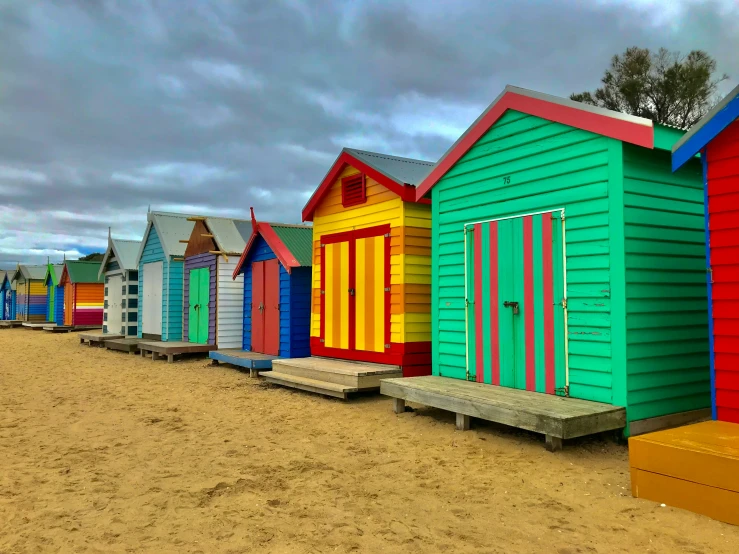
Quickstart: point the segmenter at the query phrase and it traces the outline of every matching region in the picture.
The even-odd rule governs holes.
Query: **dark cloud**
[[[251,204],[263,219],[299,221],[301,208],[343,145],[383,151],[435,160],[507,83],[561,95],[595,87],[610,56],[632,45],[683,50],[705,48],[719,60],[720,70],[739,77],[737,9],[735,2],[604,0],[399,1],[217,0],[41,0],[0,3],[2,79],[0,83],[0,265],[104,247],[109,225],[119,237],[137,238],[143,231],[147,207],[246,217]]]

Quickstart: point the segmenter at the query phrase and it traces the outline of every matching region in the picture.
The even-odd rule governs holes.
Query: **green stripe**
[[[555,336],[554,340],[555,350],[555,385],[556,389],[561,389],[566,385],[565,372],[565,345],[564,322],[564,309],[561,302],[565,297],[563,267],[563,237],[561,220],[555,219],[551,221],[552,227],[553,274],[554,288],[553,296],[554,308],[554,324]],[[561,212],[556,212],[555,216],[561,216]],[[557,394],[562,395],[561,391]]]
[[[540,214],[533,217],[532,233],[533,237],[533,247],[532,251],[533,257],[534,315],[535,341],[536,392],[546,392],[545,383],[546,378],[544,348],[545,331],[544,326],[544,311],[542,245],[542,225],[547,223],[543,218],[550,219],[548,214]]]
[[[473,227],[469,227],[466,234],[467,244],[467,290],[468,294],[467,317],[468,366],[469,379],[474,381],[476,373],[476,357],[475,353],[476,349],[475,318],[475,302],[478,300],[475,298],[474,277],[475,268],[474,263],[474,250],[475,244]]]
[[[491,343],[490,306],[491,302],[490,287],[491,280],[490,269],[490,223],[486,223],[482,225],[482,298],[483,308],[482,313],[483,323],[482,327],[483,345],[483,367],[479,369],[484,372],[484,382],[490,384],[491,382],[491,374],[490,370],[492,354],[491,349]]]
[[[514,370],[515,365],[514,352],[513,317],[511,308],[503,308],[503,302],[513,300],[514,264],[514,247],[513,232],[513,220],[501,220],[498,224],[498,235],[499,255],[498,260],[499,270],[498,274],[499,282],[499,332],[500,354],[500,385],[508,387],[515,387]]]

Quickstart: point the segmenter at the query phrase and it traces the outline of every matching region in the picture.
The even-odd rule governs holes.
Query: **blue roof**
[[[672,163],[673,171],[678,169],[699,152],[710,142],[715,138],[727,127],[739,117],[739,86],[737,86],[714,108],[688,131],[686,135],[673,146]]]

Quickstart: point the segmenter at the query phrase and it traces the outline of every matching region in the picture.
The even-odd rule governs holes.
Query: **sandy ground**
[[[376,396],[346,402],[270,387],[226,366],[213,367],[203,358],[171,364],[80,346],[76,335],[57,335],[20,329],[0,331],[0,552],[283,552],[474,553],[515,552],[737,552],[739,529],[687,512],[630,497],[627,449],[601,437],[567,444],[563,453],[547,453],[540,437],[480,423],[470,432],[456,432],[450,414],[425,408],[396,417],[389,400]]]

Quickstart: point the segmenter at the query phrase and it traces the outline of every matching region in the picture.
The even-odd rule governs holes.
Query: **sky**
[[[687,51],[703,48],[717,59],[719,71],[731,77],[721,88],[726,93],[739,82],[739,2],[731,0],[413,0],[0,0],[0,267],[68,258],[106,249],[109,226],[115,238],[140,239],[145,229],[147,209],[248,219],[250,205],[260,220],[298,223],[304,205],[344,146],[436,161],[508,83],[560,96],[596,88],[611,57],[631,46]]]

